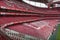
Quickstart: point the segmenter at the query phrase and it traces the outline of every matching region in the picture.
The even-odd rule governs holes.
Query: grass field
[[[57,29],[53,34],[53,36],[52,34],[49,40],[60,40],[60,24],[58,24],[57,28],[55,29]]]
[[[60,40],[60,25],[59,23],[57,30],[56,36],[56,40]]]

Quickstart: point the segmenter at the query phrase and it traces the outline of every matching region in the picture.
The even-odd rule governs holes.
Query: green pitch
[[[57,24],[59,25],[55,28],[57,29],[53,34],[53,36],[52,34],[49,40],[60,40],[60,24]]]
[[[60,25],[59,23],[57,30],[56,36],[56,40],[60,40]]]

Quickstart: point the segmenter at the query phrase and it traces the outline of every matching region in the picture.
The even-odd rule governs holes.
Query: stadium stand
[[[9,39],[6,39],[6,40],[13,39],[13,40],[41,40],[42,39],[42,40],[49,40],[49,37],[52,35],[52,33],[54,30],[57,24],[58,24],[58,20],[56,19],[55,20],[40,20],[45,18],[48,19],[49,18],[49,19],[52,18],[53,19],[53,18],[58,18],[58,19],[60,18],[58,15],[59,15],[60,12],[59,10],[60,10],[60,8],[52,8],[52,9],[49,9],[49,8],[38,8],[30,5],[26,3],[23,2],[21,2],[14,0],[13,1],[11,0],[11,1],[8,1],[6,0],[4,1],[4,0],[0,1],[0,8],[2,8],[6,10],[6,9],[9,9],[10,10],[20,11],[21,13],[14,13],[14,12],[9,12],[7,11],[7,12],[2,12],[0,11],[0,26],[1,26],[1,28],[3,28],[3,29],[2,29],[3,31],[2,31],[3,35],[7,35],[7,38],[9,38]],[[39,14],[45,14],[45,16],[46,16],[46,14],[49,14],[50,15],[50,14],[55,14],[55,16],[54,17],[45,17],[43,18],[43,16],[41,17],[39,16]],[[4,37],[1,36],[1,40],[5,40],[3,39]],[[28,14],[25,14],[25,13],[28,13]],[[43,10],[45,10],[44,12]],[[53,15],[51,15],[51,16],[53,16]],[[35,13],[35,14],[32,14]],[[26,12],[24,13],[24,12]],[[30,14],[30,13],[32,13]],[[23,33],[21,34],[21,33]],[[22,12],[21,11],[22,11]],[[58,14],[58,15],[57,15]],[[29,15],[30,15],[30,16]],[[37,15],[38,15],[38,16]],[[57,15],[57,16],[56,16]],[[29,16],[29,17],[28,16]],[[56,16],[56,17],[55,17]],[[58,17],[57,17],[58,16]],[[4,28],[5,28],[5,29]],[[4,30],[3,29],[4,29]],[[1,31],[1,30],[0,30]],[[5,34],[4,33],[5,33]],[[21,37],[21,38],[20,37]],[[27,38],[27,39],[26,39]]]

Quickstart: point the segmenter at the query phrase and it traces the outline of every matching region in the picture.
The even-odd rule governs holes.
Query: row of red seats
[[[14,1],[10,2],[12,1],[8,2],[10,1],[0,1],[0,7],[3,8],[7,9],[16,10],[28,12],[38,13],[49,14],[59,14],[60,12],[59,10],[60,8],[55,8],[51,9],[45,8],[37,8],[27,4],[23,2]],[[43,10],[44,10],[44,11],[43,12]]]
[[[43,19],[43,22],[39,21],[38,22],[36,21],[37,22],[27,23],[23,23],[21,26],[21,24],[10,26],[7,27],[7,28],[18,31],[18,32],[22,32],[22,33],[26,34],[37,37],[42,37],[43,39],[47,39],[51,32],[52,33],[54,29],[54,28],[57,23],[57,21],[55,20],[48,20],[44,21]],[[4,17],[0,17],[0,24],[1,26],[8,23],[21,21],[33,20],[40,19],[37,17],[8,17],[2,16]],[[40,29],[36,29],[39,27],[40,27]],[[45,24],[46,22],[47,24],[45,26]],[[7,20],[8,20],[8,21],[7,22]],[[35,24],[36,24],[36,25],[35,26]],[[38,24],[39,24],[39,25],[38,26]],[[29,27],[29,25],[30,25],[30,26]],[[41,29],[41,27],[42,27],[42,28]],[[45,23],[44,23],[44,22],[45,22]]]

